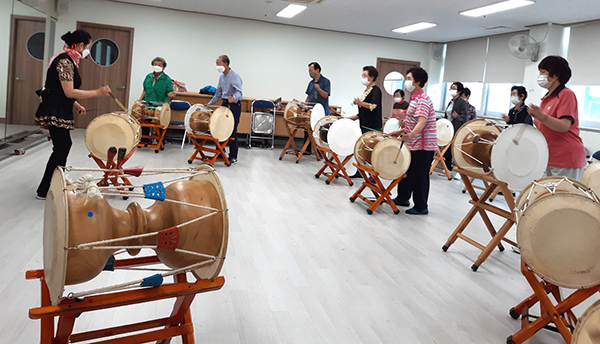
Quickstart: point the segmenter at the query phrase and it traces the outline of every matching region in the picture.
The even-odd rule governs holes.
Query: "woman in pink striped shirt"
[[[405,141],[411,152],[411,164],[406,174],[407,178],[402,179],[398,185],[398,194],[394,201],[395,205],[410,206],[410,199],[412,195],[414,206],[406,210],[406,214],[417,215],[425,215],[429,212],[427,203],[430,185],[429,171],[437,145],[436,119],[433,104],[430,98],[423,92],[422,88],[428,80],[427,72],[418,66],[407,70],[405,85],[405,90],[411,93],[410,104],[406,112],[405,123],[406,127],[405,131],[399,130],[389,134],[398,137]]]

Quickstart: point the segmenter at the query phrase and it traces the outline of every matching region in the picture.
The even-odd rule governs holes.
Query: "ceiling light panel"
[[[509,10],[534,4],[534,1],[528,0],[509,0],[490,5],[466,11],[460,12],[461,15],[473,17],[479,17],[491,14]]]
[[[304,5],[290,4],[282,10],[278,13],[277,12],[276,16],[286,18],[291,18],[295,16],[306,9],[308,7]]]
[[[437,24],[433,23],[424,22],[420,22],[420,23],[410,25],[392,30],[393,32],[402,33],[407,33],[425,29],[430,28],[437,26]]]

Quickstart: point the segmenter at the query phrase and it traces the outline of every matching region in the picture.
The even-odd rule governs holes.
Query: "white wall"
[[[348,107],[352,99],[360,95],[364,88],[359,81],[363,65],[375,65],[378,57],[417,61],[427,70],[431,48],[429,44],[325,31],[272,24],[255,21],[175,11],[97,0],[70,1],[69,12],[59,16],[56,31],[56,49],[61,48],[60,35],[76,28],[76,22],[80,21],[131,27],[135,28],[130,102],[141,94],[143,77],[150,71],[150,61],[156,56],[164,57],[168,64],[165,72],[175,79],[186,83],[189,91],[197,91],[202,87],[210,84],[216,86],[219,75],[215,68],[215,60],[219,54],[229,54],[232,68],[241,75],[244,81],[244,96],[256,98],[262,97],[305,100],[304,92],[309,81],[307,66],[310,61],[320,62],[323,74],[332,81],[330,104]]]
[[[11,14],[13,14],[13,8],[15,15],[21,15],[41,17],[44,16],[42,13],[23,4],[17,1],[14,1],[14,9],[12,0],[0,0],[0,56],[5,57],[0,60],[4,64],[0,66],[0,118],[6,117],[8,72],[9,64],[10,35],[11,19]],[[0,133],[0,138],[3,138],[4,133]]]

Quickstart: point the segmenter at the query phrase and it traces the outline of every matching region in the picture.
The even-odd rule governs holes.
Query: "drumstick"
[[[382,131],[378,130],[364,126],[361,126],[362,128],[370,130],[371,131],[380,132]]]
[[[124,112],[127,112],[128,110],[112,93],[111,91],[109,94],[114,101],[119,105]]]
[[[525,125],[522,125],[516,136],[512,140],[512,141],[515,145],[519,145],[519,141],[524,132],[524,131],[526,127]]]
[[[401,145],[396,157],[393,162],[395,165],[397,162],[397,160],[401,152],[403,147],[404,141],[401,141]]]

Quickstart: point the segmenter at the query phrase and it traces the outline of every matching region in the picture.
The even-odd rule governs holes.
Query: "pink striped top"
[[[404,121],[408,132],[412,131],[418,123],[418,117],[425,117],[427,120],[426,126],[422,129],[421,133],[417,134],[413,139],[407,141],[408,148],[412,151],[420,150],[435,151],[437,148],[437,141],[436,118],[433,104],[429,96],[424,93],[422,89],[411,96],[410,103],[406,113],[406,118]]]

